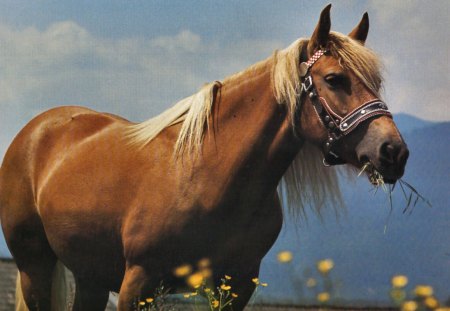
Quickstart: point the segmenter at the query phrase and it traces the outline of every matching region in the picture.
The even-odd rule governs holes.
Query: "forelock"
[[[372,91],[375,95],[380,96],[380,88],[381,90],[383,80],[381,71],[382,65],[379,57],[373,51],[356,41],[345,35],[335,32],[330,32],[329,39],[328,49],[332,56],[336,57],[343,68],[352,72],[359,78],[362,83]]]

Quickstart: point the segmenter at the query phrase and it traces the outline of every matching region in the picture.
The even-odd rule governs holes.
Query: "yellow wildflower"
[[[329,301],[330,297],[330,294],[326,292],[322,292],[317,295],[317,300],[322,303]]]
[[[238,294],[234,293],[233,293],[230,295],[234,298],[237,298],[238,296]]]
[[[424,301],[425,306],[429,308],[430,309],[436,309],[439,305],[439,303],[436,298],[432,297],[427,297]]]
[[[212,290],[210,288],[206,288],[205,287],[204,292],[208,293]]]
[[[138,305],[145,306],[146,303],[143,301],[142,301],[138,303],[140,304]]]
[[[317,283],[316,279],[312,278],[308,278],[307,282],[306,283],[307,287],[311,288],[316,286],[317,284]]]
[[[417,310],[418,306],[418,304],[414,301],[406,301],[402,304],[401,311],[413,311]]]
[[[189,296],[195,296],[199,293],[195,292],[193,292],[189,294],[191,295]]]
[[[151,303],[155,300],[152,298],[147,298],[146,301],[147,303]]]
[[[173,270],[173,274],[177,277],[184,277],[188,275],[192,272],[192,268],[189,264],[185,264],[177,267]]]
[[[225,285],[227,284],[222,284],[220,287],[221,289],[227,291],[231,289],[231,286]]]
[[[189,276],[187,280],[187,284],[193,288],[197,288],[201,286],[203,282],[203,277],[202,273],[198,272]]]
[[[227,275],[225,275],[225,279],[227,280],[231,280],[232,279],[231,276]]]
[[[323,259],[325,260],[320,260],[317,264],[317,268],[319,272],[323,274],[327,274],[334,266],[334,262],[330,259]]]
[[[268,286],[268,283],[260,283],[261,286],[266,287]]]
[[[434,295],[433,294],[433,289],[431,286],[425,285],[417,285],[415,288],[414,292],[416,296],[422,297],[426,297]]]
[[[219,303],[220,304],[218,300],[213,300],[212,303],[213,308],[215,308],[219,307]]]
[[[293,254],[289,251],[283,251],[278,253],[277,258],[280,263],[286,263],[291,262],[293,258]]]
[[[254,284],[259,285],[259,278],[253,278],[252,281]]]
[[[406,276],[402,275],[395,275],[391,280],[392,286],[396,288],[401,288],[405,287],[408,283],[408,279]]]
[[[190,294],[184,294],[183,297],[185,298],[189,298],[190,296]]]

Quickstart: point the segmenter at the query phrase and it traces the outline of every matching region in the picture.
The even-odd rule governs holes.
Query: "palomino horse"
[[[45,112],[34,119],[19,133],[7,151],[1,168],[0,191],[1,221],[7,244],[17,264],[21,282],[18,291],[30,310],[55,310],[59,262],[72,271],[76,279],[75,310],[104,310],[110,290],[119,292],[119,310],[132,310],[135,299],[152,292],[162,282],[174,291],[185,286],[184,281],[173,276],[174,268],[187,264],[194,267],[203,257],[209,260],[213,279],[218,285],[225,274],[232,276],[230,286],[239,296],[233,302],[233,310],[243,310],[253,292],[252,278],[257,277],[261,260],[276,240],[282,225],[282,211],[277,192],[279,183],[285,186],[281,192],[284,198],[296,199],[299,204],[320,206],[340,201],[334,170],[322,165],[322,161],[329,164],[346,163],[358,168],[368,162],[389,182],[394,182],[403,175],[408,150],[385,105],[378,97],[382,80],[377,57],[364,44],[368,30],[368,14],[348,36],[330,31],[329,5],[322,13],[311,39],[299,39],[286,49],[275,53],[272,57],[224,80],[206,85],[196,94],[180,102],[159,116],[139,124],[134,124],[116,116],[79,107],[61,107]]]

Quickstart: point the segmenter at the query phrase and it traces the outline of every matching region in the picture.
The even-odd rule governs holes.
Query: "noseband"
[[[347,162],[332,150],[341,139],[356,129],[362,122],[379,115],[385,115],[392,118],[392,114],[388,111],[388,107],[384,102],[377,98],[364,103],[360,106],[343,117],[342,117],[329,106],[325,98],[321,97],[314,85],[310,69],[319,58],[327,52],[326,50],[318,50],[308,61],[300,63],[300,72],[302,79],[302,83],[301,96],[305,94],[309,97],[319,119],[328,132],[328,137],[326,141],[323,145],[322,150],[324,156],[323,163],[326,166],[344,164]]]

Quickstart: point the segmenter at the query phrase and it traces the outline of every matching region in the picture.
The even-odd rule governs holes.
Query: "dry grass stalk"
[[[406,205],[403,210],[403,214],[409,211],[409,215],[420,200],[432,208],[430,201],[423,196],[409,183],[401,179],[393,184],[386,184],[382,175],[370,162],[366,162],[362,167],[358,175],[359,176],[364,173],[366,173],[371,184],[374,186],[375,192],[381,187],[385,193],[388,193],[391,211],[393,206],[392,199],[392,195],[394,190],[397,183],[399,184],[406,202]],[[409,194],[406,192],[409,191]]]

